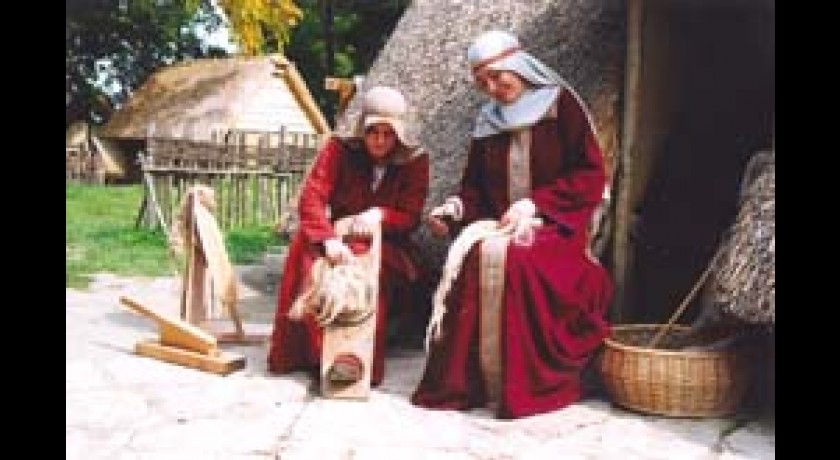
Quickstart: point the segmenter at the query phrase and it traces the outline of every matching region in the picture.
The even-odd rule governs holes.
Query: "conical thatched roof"
[[[190,128],[192,136],[201,137],[201,131],[236,129],[240,130],[277,131],[283,126],[291,132],[322,133],[329,128],[293,65],[280,56],[261,56],[257,57],[237,57],[214,59],[197,59],[162,68],[150,76],[147,80],[98,132],[101,137],[143,139],[151,127],[157,133],[178,133]]]
[[[624,2],[619,0],[523,0],[442,2],[431,0],[416,0],[409,6],[368,73],[358,94],[373,85],[385,84],[397,87],[407,95],[416,119],[416,138],[431,151],[433,163],[433,179],[427,206],[438,204],[454,189],[463,167],[471,127],[479,105],[484,99],[472,86],[465,57],[467,47],[478,34],[492,28],[508,29],[517,34],[527,49],[555,69],[576,88],[589,105],[599,129],[599,139],[611,166],[617,150],[621,110],[620,96],[624,81],[625,31],[626,14]],[[359,99],[353,98],[337,127],[337,131],[347,130],[359,114]],[[441,247],[440,241],[429,237],[423,232],[419,236],[428,246]]]

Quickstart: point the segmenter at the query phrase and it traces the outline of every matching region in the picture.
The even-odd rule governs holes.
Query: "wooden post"
[[[194,205],[194,196],[187,195],[184,216],[184,231],[182,236],[186,259],[186,266],[182,276],[181,318],[192,325],[200,325],[208,319],[206,311],[210,294],[206,290],[206,262],[194,236],[195,231],[194,227],[195,223],[190,211]]]
[[[154,179],[150,172],[148,167],[151,162],[150,156],[146,156],[141,162],[141,173],[145,190],[144,197],[144,201],[141,205],[141,212],[153,220],[148,222],[151,228],[160,225],[168,241],[170,236],[168,226],[162,210],[156,196],[156,188]]]
[[[631,196],[634,178],[634,158],[637,154],[639,97],[640,85],[643,0],[628,0],[627,5],[627,46],[625,72],[623,131],[622,149],[619,158],[622,167],[618,168],[622,175],[616,191],[617,195],[615,231],[614,264],[615,298],[611,315],[611,320],[616,323],[621,323],[627,320],[627,303],[629,299],[630,286],[628,274],[633,258],[633,250],[629,246],[629,228],[632,215],[631,205]]]
[[[326,77],[325,80],[325,89],[338,92],[338,109],[336,116],[341,116],[346,109],[350,101],[356,92],[356,87],[352,78]]]
[[[303,110],[305,115],[314,127],[317,133],[322,134],[328,134],[331,130],[330,123],[324,116],[319,109],[317,104],[309,92],[305,82],[297,70],[294,64],[281,55],[274,56],[272,61],[278,70],[279,75],[284,81],[294,97]],[[333,72],[329,71],[326,73],[330,74]]]

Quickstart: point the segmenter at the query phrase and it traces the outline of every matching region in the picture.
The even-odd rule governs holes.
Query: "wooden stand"
[[[374,313],[362,322],[352,325],[331,324],[324,327],[321,362],[321,384],[322,396],[327,398],[344,399],[368,399],[370,392],[370,385],[375,338],[378,294],[374,300]],[[336,356],[341,353],[351,353],[359,357],[363,364],[363,375],[361,379],[350,384],[332,382],[326,378],[329,368]],[[380,262],[381,232],[377,231],[373,236],[369,250],[363,254],[357,254],[355,263],[359,263],[368,267],[375,281],[374,292],[378,292],[378,283]],[[336,230],[339,235],[346,235],[349,226],[350,220],[346,218],[339,220],[336,224]]]
[[[375,314],[370,317],[360,324],[351,326],[337,326],[329,325],[324,328],[321,368],[322,395],[327,398],[342,399],[365,399],[369,398],[376,321]],[[360,358],[363,364],[363,371],[362,378],[350,384],[338,383],[328,380],[326,376],[328,369],[338,354],[350,352],[354,354]]]
[[[194,212],[186,213],[185,227],[190,230],[184,234],[184,246],[186,250],[186,268],[183,275],[180,315],[182,320],[199,327],[215,337],[218,343],[246,345],[261,344],[269,337],[264,334],[246,334],[235,301],[218,306],[219,300],[214,294],[214,290],[220,287],[213,284],[207,255],[200,239]],[[193,209],[197,198],[194,193],[189,193],[186,198],[188,209]],[[204,237],[218,240],[221,236],[215,232],[208,232]],[[233,322],[233,330],[225,330],[222,325],[227,323],[227,318]],[[223,241],[215,241],[216,246],[223,247]],[[215,311],[227,317],[225,321]]]
[[[150,357],[163,361],[217,374],[226,375],[236,370],[244,368],[246,363],[245,357],[219,350],[216,338],[200,328],[178,319],[167,318],[149,309],[132,299],[125,297],[121,297],[120,302],[135,312],[153,319],[159,326],[159,338],[141,341],[136,344],[135,351],[138,355]]]

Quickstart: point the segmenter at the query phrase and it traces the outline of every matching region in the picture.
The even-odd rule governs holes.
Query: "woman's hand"
[[[350,248],[339,239],[337,238],[324,240],[325,255],[332,265],[335,265],[350,262],[354,256]]]
[[[527,198],[519,200],[512,204],[509,208],[503,215],[500,220],[499,227],[502,228],[506,227],[511,224],[515,225],[519,222],[529,218],[535,217],[536,213],[536,206],[533,201]]]
[[[426,222],[429,227],[432,234],[437,237],[446,237],[449,233],[449,227],[448,222],[452,221],[456,213],[455,205],[451,202],[447,202],[432,209],[426,219]]]
[[[377,207],[373,207],[353,217],[349,230],[350,235],[361,237],[371,237],[376,229],[381,223],[383,217],[383,213],[381,209]]]

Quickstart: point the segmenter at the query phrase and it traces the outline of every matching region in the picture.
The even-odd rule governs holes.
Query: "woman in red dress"
[[[517,38],[505,31],[491,31],[478,36],[467,53],[476,87],[490,98],[477,115],[466,166],[457,192],[431,211],[426,221],[435,235],[455,234],[476,221],[491,219],[497,228],[515,228],[512,235],[481,239],[469,248],[446,296],[436,307],[430,326],[430,348],[422,380],[412,396],[411,403],[428,408],[465,410],[476,407],[490,407],[498,418],[511,419],[560,409],[581,398],[581,372],[610,330],[605,318],[613,287],[607,272],[588,252],[588,228],[607,184],[602,155],[591,120],[580,98],[554,71],[522,49]]]
[[[397,89],[378,85],[364,93],[362,111],[353,136],[344,138],[333,136],[323,146],[303,184],[298,205],[300,228],[292,237],[279,288],[277,309],[268,354],[268,370],[275,373],[285,373],[298,370],[310,371],[314,378],[319,378],[322,340],[322,330],[311,315],[298,320],[289,318],[290,308],[304,288],[316,259],[324,255],[331,264],[343,264],[353,257],[353,252],[337,234],[333,223],[342,218],[350,217],[354,220],[350,227],[361,234],[379,224],[382,231],[379,286],[373,363],[371,371],[371,385],[379,385],[384,377],[386,324],[389,310],[398,307],[404,310],[411,307],[409,300],[416,297],[412,291],[420,275],[415,249],[409,237],[419,224],[429,185],[429,158],[426,152],[406,139],[404,124],[408,106],[404,97]],[[359,375],[360,369],[343,369],[342,374]],[[341,364],[355,366],[361,364],[350,355],[351,360]]]

